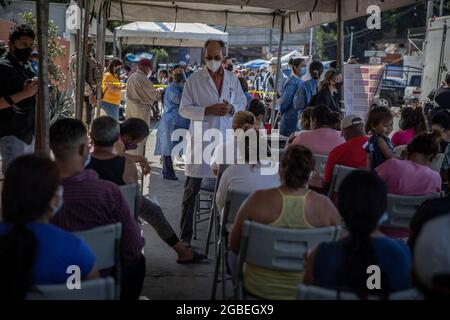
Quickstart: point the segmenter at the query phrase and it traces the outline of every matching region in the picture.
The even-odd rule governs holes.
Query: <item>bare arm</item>
[[[91,270],[89,274],[83,279],[86,280],[90,280],[95,279],[100,277],[100,275],[96,266],[94,266]]]
[[[243,204],[239,210],[230,235],[229,242],[229,246],[232,251],[238,255],[240,247],[242,236],[242,231],[243,225],[245,220],[247,220],[252,216],[253,212],[258,205],[258,199],[257,192],[253,193]]]
[[[378,145],[381,151],[385,157],[387,159],[394,158],[399,159],[399,158],[396,154],[392,152],[386,143],[382,138],[378,137],[377,140]]]
[[[138,174],[137,169],[135,163],[131,159],[127,158],[125,158],[125,167],[123,177],[124,182],[127,184],[134,184],[138,183]]]
[[[313,285],[315,280],[314,279],[314,270],[315,258],[317,247],[312,250],[306,252],[305,255],[305,265],[303,282],[307,285]]]
[[[35,95],[37,91],[38,87],[37,84],[39,83],[36,81],[31,81],[33,82],[25,83],[23,89],[23,90],[19,92],[9,96],[14,104],[18,103],[23,100],[31,97]],[[5,109],[11,107],[11,105],[4,97],[0,97],[0,109]]]

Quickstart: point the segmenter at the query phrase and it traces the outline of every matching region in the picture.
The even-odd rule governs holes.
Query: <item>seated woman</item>
[[[441,136],[441,132],[437,129],[430,133],[423,133],[415,137],[407,147],[407,160],[402,160],[391,158],[375,168],[376,174],[386,183],[388,192],[389,193],[401,195],[422,195],[440,191],[442,181],[439,173],[431,169],[429,166],[439,151],[439,144]]]
[[[238,254],[241,242],[243,222],[249,220],[281,228],[296,229],[309,229],[336,225],[340,225],[340,217],[330,199],[307,188],[308,179],[314,167],[314,159],[311,151],[302,146],[294,145],[287,149],[282,159],[279,173],[281,182],[281,187],[256,191],[246,200],[240,209],[230,235],[230,248],[233,254]],[[303,281],[303,272],[287,272],[273,271],[247,264],[244,273],[244,288],[250,294],[263,299],[294,299],[297,284]],[[230,268],[236,267],[232,261],[234,256],[230,254]]]
[[[24,299],[28,291],[35,285],[54,284],[65,284],[68,278],[67,269],[70,265],[76,265],[80,267],[82,279],[92,279],[98,277],[98,272],[95,266],[95,255],[85,243],[74,235],[50,224],[48,219],[58,212],[62,205],[63,194],[58,169],[55,163],[45,156],[26,155],[18,158],[10,164],[6,172],[2,193],[2,215],[3,221],[0,225],[0,275],[1,299]]]
[[[393,134],[391,141],[394,146],[406,145],[410,143],[414,137],[423,132],[427,132],[427,127],[426,120],[425,116],[421,107],[406,107],[402,109],[400,122],[399,123],[400,129]]]
[[[280,186],[279,175],[263,174],[262,169],[267,165],[263,165],[260,158],[260,147],[267,146],[267,143],[260,143],[261,138],[253,126],[247,125],[244,129],[246,136],[244,143],[245,145],[245,162],[241,164],[234,164],[230,166],[224,171],[220,181],[216,195],[216,204],[219,212],[224,208],[227,191],[230,189],[238,191],[246,192],[264,189],[276,188]],[[268,152],[265,153],[269,156]]]
[[[233,136],[233,140],[228,140],[224,143],[220,142],[216,147],[213,152],[211,159],[210,164],[211,169],[214,175],[217,175],[220,164],[230,164],[237,163],[237,158],[240,156],[236,141],[236,136]],[[247,126],[251,126],[257,129],[256,121],[255,117],[251,112],[247,111],[239,111],[234,114],[232,122],[232,129],[236,131],[237,130],[242,129]],[[227,151],[234,150],[232,155],[227,155]]]
[[[322,243],[307,255],[306,260],[304,283],[334,290],[355,292],[360,298],[365,298],[369,295],[378,295],[385,298],[390,293],[411,288],[411,255],[409,249],[404,242],[385,237],[377,228],[386,210],[387,205],[386,186],[373,172],[358,170],[351,173],[345,178],[340,187],[338,206],[339,211],[349,232],[348,236],[336,242]],[[367,268],[373,264],[380,268],[381,281],[379,290],[369,290],[367,286],[368,278]]]
[[[263,102],[262,102],[258,99],[252,99],[249,103],[247,111],[251,112],[255,117],[256,121],[256,125],[257,129],[261,129],[264,128],[264,119],[266,112],[265,107]]]
[[[138,184],[137,169],[133,162],[129,159],[114,152],[115,146],[119,139],[120,129],[119,124],[115,119],[103,116],[96,119],[92,122],[90,136],[94,146],[94,150],[89,164],[85,169],[92,169],[98,173],[100,179],[107,180],[119,185],[134,184]],[[179,239],[164,215],[161,208],[144,196],[139,197],[140,216],[155,229],[161,239],[167,243],[177,254],[178,258],[177,262],[182,264],[196,262],[206,257],[185,246]]]
[[[302,145],[310,149],[313,154],[328,155],[330,151],[339,145],[345,142],[345,139],[341,136],[341,132],[334,129],[334,127],[339,120],[339,117],[337,113],[333,112],[325,105],[320,105],[315,107],[311,112],[311,130],[302,131],[295,137],[291,143],[294,144]]]

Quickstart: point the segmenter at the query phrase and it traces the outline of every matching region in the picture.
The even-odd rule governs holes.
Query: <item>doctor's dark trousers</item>
[[[183,199],[182,206],[182,214],[180,224],[181,233],[180,237],[182,241],[190,243],[193,233],[193,222],[195,206],[196,197],[200,190],[202,178],[196,178],[187,176],[185,182]]]

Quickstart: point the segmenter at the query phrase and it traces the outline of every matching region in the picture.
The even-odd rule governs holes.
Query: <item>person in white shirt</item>
[[[196,197],[200,189],[202,178],[213,178],[210,166],[210,159],[203,158],[203,151],[213,142],[213,138],[203,142],[203,134],[209,129],[219,129],[222,135],[222,142],[226,136],[226,130],[231,128],[232,117],[235,112],[246,109],[247,101],[238,79],[235,75],[222,67],[224,44],[222,40],[208,40],[204,47],[204,55],[206,67],[192,74],[186,81],[181,100],[179,112],[181,116],[191,120],[190,127],[190,139],[187,143],[186,162],[186,179],[182,205],[182,214],[180,224],[182,241],[189,247],[193,233],[193,218]],[[200,164],[194,162],[198,157],[202,159]],[[195,126],[202,130],[194,130]]]

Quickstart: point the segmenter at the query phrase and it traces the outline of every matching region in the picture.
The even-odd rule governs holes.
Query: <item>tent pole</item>
[[[117,36],[115,28],[113,31],[113,54],[114,58],[117,58]]]
[[[344,22],[342,18],[342,12],[343,0],[338,0],[337,3],[337,23],[336,21],[337,27],[337,54],[336,58],[337,68],[343,72],[344,72]],[[341,111],[343,107],[345,108],[343,101],[344,101],[344,91],[342,87],[340,89],[340,101]]]
[[[37,23],[38,41],[39,60],[37,105],[36,107],[35,122],[36,126],[35,131],[35,147],[36,151],[43,152],[49,155],[49,127],[50,123],[49,112],[49,89],[48,66],[48,32],[49,10],[49,4],[48,0],[38,0],[36,3]]]
[[[105,40],[106,20],[104,17],[103,11],[102,14],[98,17],[97,30],[97,39],[96,50],[97,54],[96,58],[100,63],[102,67],[102,70],[104,70],[105,58]],[[102,88],[101,78],[97,85],[97,98],[96,117],[100,117],[100,107],[102,96],[102,91],[101,86]]]
[[[86,49],[87,48],[89,32],[89,16],[90,0],[84,0],[84,12],[83,16],[84,20],[83,33],[82,31],[83,38],[82,45],[80,49],[78,62],[81,62],[78,65],[80,69],[80,76],[77,80],[79,87],[80,91],[78,92],[79,98],[81,102],[79,106],[78,113],[76,116],[77,119],[82,119],[83,112],[84,96],[84,89],[86,74],[86,67],[87,57],[88,53]]]
[[[80,53],[82,48],[82,27],[81,23],[80,23],[76,33],[76,72],[74,88],[73,88],[75,96],[75,104],[74,108],[75,118],[81,119],[82,108],[83,98],[83,94],[79,92],[84,90],[84,82],[80,83],[79,79],[81,79],[81,60],[82,58]],[[78,0],[77,5],[79,9],[80,14],[79,18],[82,19],[82,0]]]
[[[278,48],[277,61],[276,74],[274,88],[275,93],[274,94],[273,104],[271,110],[271,116],[270,121],[273,127],[275,127],[275,117],[276,113],[275,106],[277,105],[278,95],[278,84],[280,80],[281,72],[281,65],[282,49],[284,36],[285,20],[285,15],[283,14],[279,17],[281,17],[281,24],[279,41]]]

